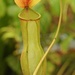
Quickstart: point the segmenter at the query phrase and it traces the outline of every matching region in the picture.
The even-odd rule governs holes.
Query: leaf
[[[19,60],[15,57],[15,56],[11,55],[7,57],[6,60],[7,63],[10,68],[14,71],[19,74],[21,72]]]
[[[63,20],[64,22],[67,21],[67,14],[69,3],[70,0],[64,0],[62,1],[63,5]]]
[[[70,0],[70,5],[73,11],[74,13],[75,11],[75,0]]]
[[[60,46],[63,53],[66,53],[69,47],[70,43],[72,39],[72,36],[67,37],[65,40],[63,40],[60,45]]]
[[[4,16],[6,12],[6,8],[4,3],[3,0],[1,0],[0,3],[0,18]]]
[[[48,31],[51,21],[51,15],[48,13],[44,11],[43,12],[41,15],[42,15],[41,22],[41,28],[43,33],[46,33]]]
[[[53,15],[55,15],[59,16],[60,11],[60,7],[59,0],[48,0],[51,7],[50,9]]]
[[[9,6],[7,11],[8,15],[12,17],[16,17],[21,10],[22,9],[20,9],[15,5],[11,5],[13,6]],[[12,12],[12,13],[11,14],[11,12]]]
[[[47,70],[49,74],[53,72],[55,69],[55,65],[49,61],[47,61],[47,69],[49,70]]]
[[[48,55],[49,60],[56,64],[56,65],[60,65],[61,63],[61,58],[59,54],[57,53],[50,53],[50,55]]]

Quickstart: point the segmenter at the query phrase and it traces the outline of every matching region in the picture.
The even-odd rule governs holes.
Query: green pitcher
[[[33,73],[39,62],[43,56],[44,54],[44,52],[41,46],[40,41],[40,23],[39,25],[41,15],[37,13],[33,10],[29,8],[24,8],[21,12],[20,14],[19,12],[19,17],[21,22],[21,26],[23,41],[23,50],[21,54],[21,60],[20,58],[21,62],[21,66],[23,74],[24,75],[33,75]],[[46,75],[46,58],[40,67],[40,69],[38,71],[37,75]]]

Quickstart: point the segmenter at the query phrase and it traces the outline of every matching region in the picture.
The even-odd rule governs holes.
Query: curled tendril
[[[54,44],[58,35],[60,29],[62,17],[62,0],[60,0],[60,15],[58,25],[56,33],[53,40],[45,53],[37,66],[33,74],[33,75],[37,75],[37,73],[39,69],[47,55]]]

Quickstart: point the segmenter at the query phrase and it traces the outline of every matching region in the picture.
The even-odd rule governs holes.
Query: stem
[[[34,75],[36,75],[40,67],[47,55],[54,44],[58,35],[61,24],[62,16],[62,1],[60,0],[60,15],[59,19],[58,26],[55,36],[52,42],[48,48],[46,52],[40,61],[35,70],[33,74]]]

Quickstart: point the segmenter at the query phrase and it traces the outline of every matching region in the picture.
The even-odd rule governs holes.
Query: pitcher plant
[[[45,54],[44,51],[41,46],[40,41],[40,21],[41,15],[33,10],[32,8],[31,10],[31,7],[37,4],[40,0],[15,0],[15,3],[20,7],[24,9],[19,13],[19,14],[18,16],[20,20],[21,26],[22,35],[23,39],[23,49],[21,54],[20,63],[21,61],[21,66],[23,74],[24,75],[46,75],[46,57],[49,52],[49,51],[53,45],[56,39],[60,28],[62,13],[62,8],[61,10],[62,6],[60,2],[60,4],[61,8],[60,6],[60,16],[58,26],[55,37],[54,38],[51,44]],[[61,0],[60,1],[61,3]]]

